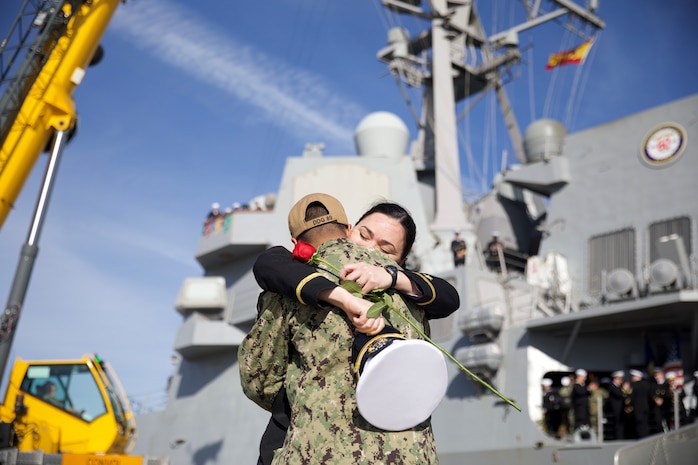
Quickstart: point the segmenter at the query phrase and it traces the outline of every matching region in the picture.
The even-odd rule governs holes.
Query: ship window
[[[668,236],[672,234],[676,234],[683,238],[684,245],[687,256],[691,256],[692,252],[690,218],[686,217],[681,217],[673,219],[667,220],[651,224],[649,228],[650,264],[660,258],[657,248],[660,237]]]
[[[632,229],[625,229],[615,232],[592,237],[589,244],[590,256],[590,268],[589,291],[591,295],[597,296],[601,294],[601,283],[603,271],[609,272],[617,268],[625,268],[635,275],[636,271],[635,240],[635,231]]]

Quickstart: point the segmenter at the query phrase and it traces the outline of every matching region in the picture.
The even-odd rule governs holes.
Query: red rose
[[[317,250],[310,244],[299,240],[296,243],[292,255],[293,259],[297,260],[303,263],[307,263],[311,260]]]

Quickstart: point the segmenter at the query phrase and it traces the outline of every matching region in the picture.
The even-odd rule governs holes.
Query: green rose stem
[[[341,281],[340,285],[355,296],[364,298],[374,303],[367,313],[367,317],[372,318],[378,317],[386,308],[391,310],[410,325],[419,333],[421,337],[439,350],[459,367],[459,369],[488,389],[497,396],[520,412],[522,411],[521,407],[508,398],[503,395],[488,383],[480,378],[465,367],[448,352],[432,340],[416,325],[409,319],[393,308],[391,296],[382,290],[374,290],[364,296],[360,287],[355,281]],[[335,271],[337,276],[339,276],[339,271],[337,267],[314,254],[308,262],[310,265],[314,264],[318,265],[323,264],[331,268]]]
[[[511,400],[500,393],[493,387],[466,368],[447,351],[428,337],[421,329],[405,316],[393,309],[391,305],[385,305],[379,301],[368,312],[367,316],[372,317],[378,316],[379,313],[373,316],[371,311],[376,305],[380,310],[384,307],[394,310],[393,313],[394,313],[404,320],[418,332],[422,338],[433,345],[452,361],[465,373],[488,389],[505,402],[513,407],[520,412],[523,410],[518,405]]]

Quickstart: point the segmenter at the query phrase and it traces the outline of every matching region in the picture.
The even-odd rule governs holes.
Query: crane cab
[[[0,419],[5,426],[0,431],[6,433],[6,437],[0,440],[8,445],[16,445],[20,451],[42,450],[46,453],[90,453],[121,454],[128,451],[135,436],[135,423],[132,412],[115,374],[105,362],[98,357],[91,355],[78,360],[52,361],[26,361],[18,358],[13,366],[4,400],[0,408]]]

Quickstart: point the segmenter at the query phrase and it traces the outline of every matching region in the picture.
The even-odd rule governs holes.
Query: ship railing
[[[698,424],[694,423],[666,433],[655,435],[625,446],[616,451],[614,458],[614,465],[635,465],[639,464],[658,465],[685,465],[694,464],[698,450]]]
[[[688,414],[687,409],[681,408],[685,406],[680,394],[680,390],[674,390],[672,399],[673,423],[669,424],[665,421],[661,420],[661,424],[657,427],[665,434],[679,429],[683,426],[697,420]],[[604,441],[604,426],[607,420],[604,415],[598,415],[596,428],[598,432],[597,441],[600,443]],[[601,413],[603,406],[603,398],[600,396],[596,398],[597,404],[597,411]],[[615,429],[616,425],[610,424],[610,430],[612,434]],[[682,416],[681,412],[685,412],[686,416]]]
[[[528,256],[515,250],[500,246],[497,246],[497,255],[487,253],[485,260],[486,265],[493,271],[500,272],[503,276],[507,276],[510,272],[523,273],[525,272]]]
[[[138,395],[128,395],[129,402],[135,415],[139,415],[153,412],[164,411],[166,407],[168,399],[168,392],[163,390],[163,391],[152,392]]]

